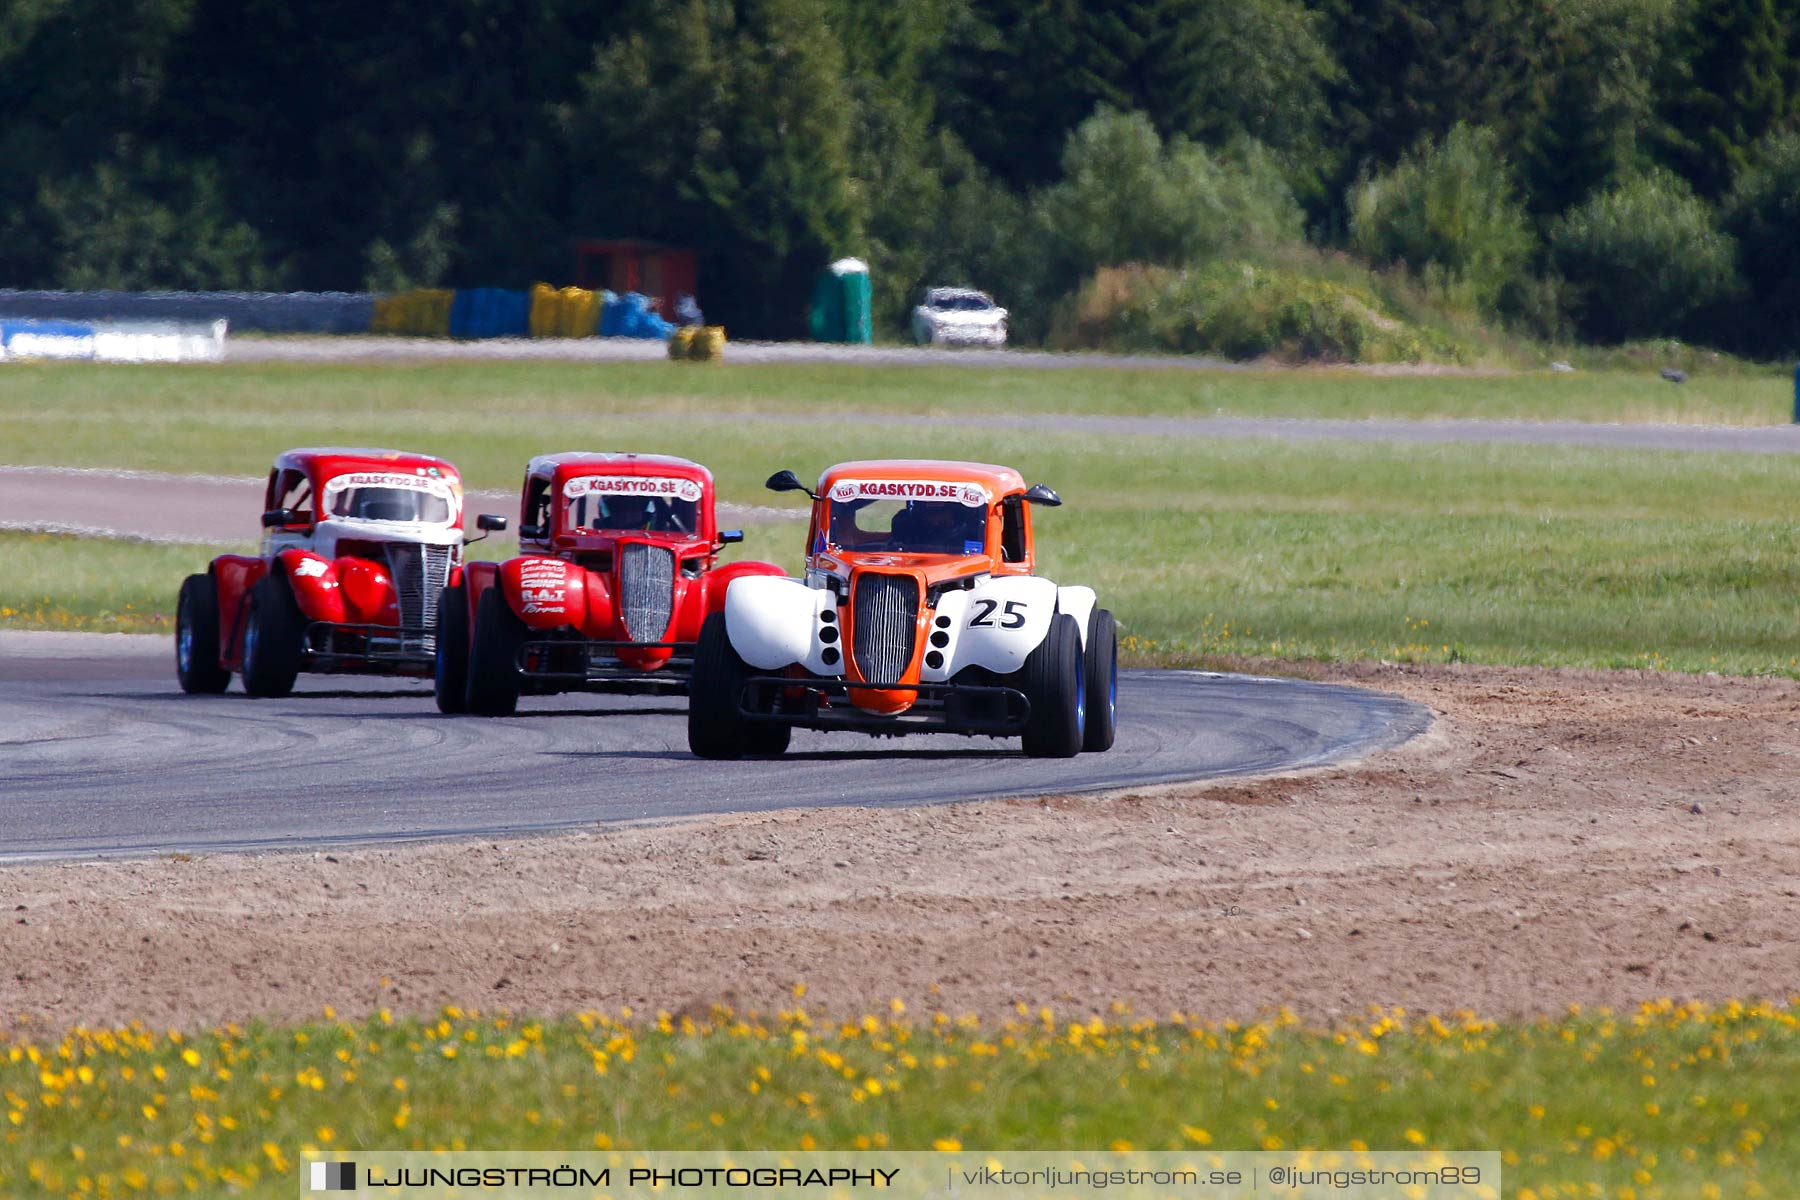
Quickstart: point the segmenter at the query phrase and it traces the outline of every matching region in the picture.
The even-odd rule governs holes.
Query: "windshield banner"
[[[972,507],[985,506],[990,500],[986,489],[977,484],[940,481],[874,480],[841,479],[834,482],[827,493],[833,502],[848,502],[857,500],[886,499],[941,501],[953,501]]]
[[[700,501],[703,491],[701,482],[690,478],[643,476],[587,476],[569,480],[563,488],[564,497],[570,499],[593,494],[669,497],[692,502]]]
[[[358,472],[339,475],[326,482],[324,491],[327,497],[349,488],[379,487],[427,492],[448,499],[453,498],[454,491],[450,482],[443,478],[394,473]]]

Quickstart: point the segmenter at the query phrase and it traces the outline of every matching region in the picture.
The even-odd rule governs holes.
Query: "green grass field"
[[[1054,578],[1093,583],[1122,619],[1133,663],[1213,662],[1220,656],[1524,663],[1790,673],[1800,669],[1800,533],[1792,517],[1800,466],[1784,456],[1661,454],[1531,447],[1410,446],[1161,439],[1018,432],[944,435],[924,426],[591,417],[583,433],[609,432],[608,444],[688,453],[717,467],[721,497],[748,503],[792,503],[759,489],[768,471],[787,465],[807,475],[837,458],[898,454],[957,455],[1009,462],[1061,490],[1067,505],[1038,514],[1041,567]],[[0,626],[166,631],[180,577],[206,562],[211,550],[0,533]],[[552,444],[537,429],[497,421],[488,432],[447,434],[437,440],[477,486],[507,487],[527,455]],[[803,539],[797,522],[753,525],[741,554],[797,566]],[[385,411],[307,432],[349,441],[406,440]]]
[[[397,440],[451,445],[493,431],[529,430],[534,446],[567,445],[579,436],[609,445],[608,420],[612,415],[739,418],[775,412],[835,419],[851,414],[1100,413],[1117,414],[1675,421],[1735,425],[1777,423],[1791,417],[1792,381],[1785,372],[1697,369],[1687,385],[1660,381],[1655,370],[1467,376],[1378,376],[1352,371],[1228,371],[855,366],[463,361],[389,364],[123,365],[10,363],[0,378],[0,461],[259,474],[276,451],[295,444],[339,438],[374,419]]]
[[[299,1156],[311,1149],[893,1149],[1126,1148],[1142,1150],[1489,1149],[1503,1152],[1506,1195],[1517,1200],[1793,1196],[1800,1187],[1800,1143],[1786,1136],[1800,1054],[1799,1009],[1751,1005],[1677,1007],[1663,1002],[1629,1014],[1592,1013],[1514,1024],[1381,1013],[1328,1030],[1309,1030],[1282,1018],[1244,1025],[1027,1012],[1001,1026],[938,1014],[915,1018],[887,1013],[832,1027],[791,1012],[768,1020],[718,1012],[702,1021],[584,1015],[544,1022],[449,1009],[436,1021],[324,1021],[300,1027],[231,1027],[186,1035],[137,1029],[34,1036],[26,1026],[0,1036],[0,1193],[8,1195],[289,1194]]]

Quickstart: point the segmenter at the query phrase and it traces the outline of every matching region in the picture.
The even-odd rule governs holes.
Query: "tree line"
[[[1023,0],[445,0],[431,6],[350,0],[7,0],[0,7],[0,286],[327,290],[568,282],[577,236],[637,236],[700,249],[706,310],[744,334],[800,335],[813,273],[845,253],[872,262],[879,318],[895,328],[920,284],[968,282],[996,292],[1026,337],[1043,336],[1095,271],[1112,266],[1203,267],[1221,255],[1300,254],[1400,274],[1447,306],[1545,338],[1681,336],[1763,356],[1794,352],[1800,337],[1800,14],[1776,0]]]

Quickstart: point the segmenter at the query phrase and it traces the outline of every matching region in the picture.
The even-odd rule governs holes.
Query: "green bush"
[[[1681,179],[1666,172],[1649,173],[1594,196],[1553,223],[1550,238],[1555,264],[1572,289],[1572,311],[1583,334],[1605,342],[1678,333],[1691,313],[1726,299],[1737,287],[1734,240],[1719,228],[1715,212]]]
[[[270,266],[260,236],[250,224],[234,220],[219,170],[214,164],[167,160],[154,150],[97,164],[85,177],[41,181],[37,201],[53,228],[56,282],[69,289],[123,289],[190,288],[263,289],[280,282],[280,270]]]
[[[1303,217],[1274,159],[1253,142],[1215,153],[1177,136],[1165,144],[1147,117],[1140,113],[1121,113],[1103,106],[1071,134],[1063,155],[1063,180],[1042,190],[1036,198],[1036,214],[1050,251],[1063,265],[1067,287],[1102,267],[1135,263],[1180,266],[1196,263],[1229,248],[1246,244],[1270,245],[1301,238]]]
[[[1392,171],[1356,183],[1348,198],[1352,244],[1378,266],[1402,262],[1448,299],[1484,311],[1493,311],[1507,286],[1521,274],[1535,246],[1524,209],[1517,198],[1511,173],[1492,132],[1458,123],[1441,143],[1425,143],[1408,153]]]
[[[1240,360],[1268,356],[1297,361],[1352,362],[1465,361],[1467,351],[1393,315],[1372,292],[1332,281],[1235,260],[1195,270],[1144,268],[1107,269],[1097,272],[1080,293],[1055,339],[1063,346],[1211,354]]]

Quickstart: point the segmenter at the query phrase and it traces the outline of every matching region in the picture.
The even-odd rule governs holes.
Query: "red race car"
[[[527,468],[521,500],[520,556],[503,563],[471,562],[453,575],[438,604],[436,699],[441,712],[499,716],[515,712],[520,695],[576,691],[650,691],[685,687],[701,626],[708,615],[721,610],[729,582],[749,576],[784,576],[782,569],[763,562],[718,563],[720,549],[743,539],[741,530],[717,530],[712,475],[705,467],[685,459],[657,455],[565,453],[533,458]],[[484,530],[505,529],[505,518],[483,514],[477,524]]]
[[[442,458],[380,449],[308,448],[279,455],[269,475],[261,523],[265,531],[261,554],[218,556],[205,573],[188,576],[180,590],[176,628],[177,674],[184,692],[220,694],[239,671],[247,694],[264,698],[288,695],[301,672],[427,675],[433,670],[437,602],[443,586],[459,567],[464,545],[462,488],[456,468]]]

